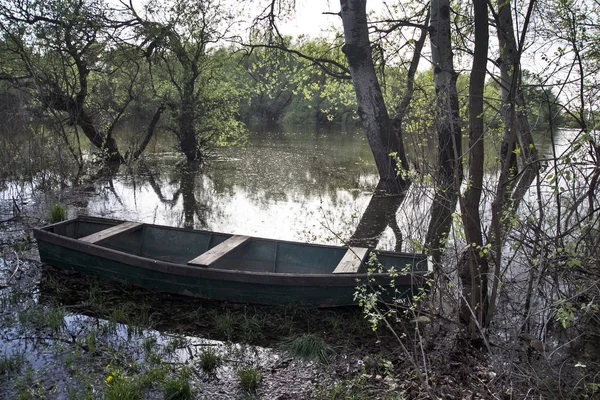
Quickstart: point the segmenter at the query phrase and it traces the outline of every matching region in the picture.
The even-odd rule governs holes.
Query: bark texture
[[[395,151],[402,171],[408,171],[409,167],[403,144],[403,122],[409,108],[414,92],[414,79],[428,31],[424,28],[416,44],[406,80],[406,87],[402,99],[396,107],[396,116],[390,121],[374,70],[368,37],[365,2],[354,2],[353,6],[359,8],[353,12],[361,15],[359,19],[356,15],[353,20],[348,17],[351,10],[345,9],[347,17],[344,28],[355,29],[359,23],[363,27],[354,33],[350,32],[351,43],[359,43],[364,46],[368,46],[368,54],[369,62],[365,64],[358,62],[351,64],[349,59],[351,75],[355,85],[361,115],[373,153],[380,155],[381,162],[378,166],[380,177],[389,175],[389,181],[380,180],[374,194],[360,220],[356,230],[349,240],[349,245],[374,248],[387,226],[391,227],[396,238],[395,251],[401,251],[403,242],[402,232],[396,220],[396,213],[403,202],[410,187],[410,181],[402,179],[395,164],[389,165],[390,145],[398,147]],[[377,87],[369,89],[369,82],[375,82]],[[424,26],[429,23],[429,13],[426,14]],[[393,178],[394,187],[390,191],[390,183]],[[361,81],[365,77],[370,79]],[[368,114],[363,111],[370,110]],[[378,110],[384,110],[383,114]]]
[[[406,196],[407,190],[397,193],[389,194],[380,182],[374,194],[362,215],[357,227],[354,233],[348,241],[348,246],[375,248],[388,225],[392,227],[396,240],[395,251],[401,251],[402,243],[402,234],[396,222],[396,213]]]
[[[434,72],[434,82],[436,94],[436,115],[438,139],[438,172],[436,182],[435,193],[431,209],[431,217],[426,238],[426,245],[433,257],[435,262],[440,262],[452,221],[452,216],[455,211],[460,186],[462,179],[461,142],[461,131],[459,123],[459,106],[456,85],[458,75],[454,69],[450,30],[450,7],[449,0],[432,0],[431,5],[431,18],[429,30]]]
[[[474,53],[469,85],[469,147],[468,180],[467,189],[460,203],[466,241],[468,245],[466,251],[466,262],[459,266],[459,274],[463,288],[463,299],[461,307],[460,318],[463,323],[470,325],[471,337],[475,337],[477,333],[477,325],[483,326],[487,307],[487,281],[488,265],[487,258],[483,251],[483,240],[479,207],[482,193],[484,169],[484,87],[485,83],[489,36],[487,0],[473,0],[474,22],[475,26],[474,37]],[[471,319],[474,315],[476,322]]]
[[[499,1],[496,19],[498,40],[500,45],[500,78],[502,105],[501,114],[504,126],[504,133],[501,148],[501,161],[506,172],[505,182],[515,177],[514,184],[507,186],[502,201],[506,202],[510,198],[513,209],[518,209],[519,204],[530,187],[539,169],[537,148],[535,148],[530,126],[528,121],[524,94],[520,83],[521,73],[520,61],[521,57],[521,51],[516,39],[512,17],[512,9],[511,2]]]
[[[401,175],[397,173],[396,160],[389,155],[395,152],[402,162],[406,162],[405,150],[402,143],[394,133],[389,115],[385,105],[382,93],[373,62],[371,47],[368,32],[366,9],[366,0],[340,0],[341,14],[344,30],[345,44],[342,49],[347,58],[350,72],[358,102],[358,114],[364,126],[368,142],[372,151],[382,186],[389,192],[400,192],[405,183]]]

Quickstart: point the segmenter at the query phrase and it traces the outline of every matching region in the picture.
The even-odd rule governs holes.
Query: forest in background
[[[597,127],[600,4],[575,0],[481,1],[458,3],[436,0],[426,4],[393,3],[382,15],[367,15],[366,1],[342,0],[334,14],[343,21],[343,32],[319,39],[283,37],[276,26],[293,8],[293,1],[267,0],[249,19],[242,8],[219,0],[150,2],[137,10],[130,2],[109,5],[101,0],[1,1],[1,112],[4,118],[0,158],[5,166],[2,179],[34,175],[41,169],[53,168],[64,178],[84,169],[90,159],[83,144],[91,143],[96,160],[130,164],[140,157],[156,131],[169,132],[177,138],[178,148],[189,162],[202,162],[211,147],[243,143],[245,123],[260,122],[361,124],[381,179],[374,198],[392,198],[382,228],[394,224],[397,210],[417,195],[429,206],[427,236],[413,239],[412,248],[432,255],[436,266],[430,298],[417,298],[409,307],[379,303],[376,290],[359,298],[368,318],[398,333],[398,346],[404,349],[424,392],[434,398],[437,387],[426,378],[433,364],[423,351],[426,335],[418,328],[407,327],[402,320],[427,315],[439,335],[448,320],[462,328],[457,336],[491,354],[502,376],[495,381],[495,393],[526,393],[529,386],[538,392],[593,397],[599,390],[598,373],[600,206],[597,187],[600,181],[600,149]],[[553,141],[553,132],[562,126],[575,130],[569,145],[547,157],[539,156],[533,132],[543,133]],[[252,26],[243,38],[236,29],[242,19]],[[133,120],[137,129],[124,135],[120,129]],[[495,146],[492,157],[483,146]]]
[[[331,125],[336,124],[359,125],[356,99],[348,70],[333,71],[345,63],[342,34],[320,38],[284,37],[275,45],[257,45],[258,27],[246,41],[230,32],[236,23],[233,10],[213,1],[194,6],[181,2],[159,7],[149,3],[142,19],[132,5],[111,6],[102,2],[54,2],[43,5],[33,1],[14,3],[4,8],[0,87],[0,112],[6,122],[2,125],[4,159],[40,139],[58,141],[67,153],[62,158],[72,158],[80,169],[83,165],[82,142],[90,142],[101,158],[120,160],[138,159],[155,130],[169,132],[179,138],[179,148],[191,161],[215,146],[234,144],[242,137],[246,125],[270,123]],[[524,74],[531,125],[537,131],[548,131],[550,120],[554,126],[575,126],[576,122],[562,108],[553,87],[545,86],[530,74]],[[431,70],[423,69],[416,73],[414,97],[404,125],[418,136],[432,135],[435,123],[431,107],[435,94]],[[403,95],[407,71],[400,55],[388,56],[382,53],[376,67],[387,104],[395,104]],[[491,79],[486,82],[486,119],[490,131],[499,131],[500,85]],[[457,83],[464,122],[468,100],[468,72],[460,75]],[[144,126],[116,141],[112,137],[132,126]],[[4,171],[19,171],[23,168],[9,168]]]

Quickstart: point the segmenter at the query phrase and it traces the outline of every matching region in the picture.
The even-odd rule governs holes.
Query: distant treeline
[[[218,83],[215,94],[228,102],[230,116],[246,124],[267,123],[304,124],[359,124],[355,94],[350,80],[333,77],[310,61],[284,50],[265,48],[244,48],[237,45],[212,50],[206,56],[212,68],[210,81]],[[554,127],[567,127],[574,124],[569,117],[561,113],[560,101],[552,91],[538,84],[532,76],[525,85],[526,98],[529,104],[529,116],[531,125],[537,130],[547,130],[551,120]],[[167,98],[174,84],[165,78],[169,74],[154,67],[152,75],[141,69],[138,74],[146,74],[147,86],[154,86],[161,90],[138,90],[121,121],[134,120],[139,121],[150,120],[160,102]],[[5,118],[27,112],[43,113],[44,109],[37,99],[5,79],[0,84],[0,112]],[[413,122],[420,121],[419,126],[433,126],[433,113],[426,111],[434,105],[434,89],[430,70],[417,73],[414,106],[408,120]],[[289,40],[289,49],[314,57],[320,56],[333,58],[340,63],[344,62],[340,43],[332,43],[325,39],[308,39],[302,37]],[[118,97],[118,87],[126,87],[131,84],[127,75],[116,75],[108,82],[103,82],[90,94],[89,103],[106,104],[117,99],[111,100],[110,96]],[[382,81],[386,83],[384,90],[387,100],[392,104],[402,95],[406,72],[391,68],[381,68]],[[501,124],[496,110],[500,103],[499,85],[490,79],[486,86],[486,121],[491,124]],[[469,75],[461,73],[457,85],[463,100],[462,106],[466,107],[467,92]],[[106,56],[104,68],[117,70],[119,65],[109,65],[113,58]],[[207,89],[214,90],[214,86],[208,85]]]

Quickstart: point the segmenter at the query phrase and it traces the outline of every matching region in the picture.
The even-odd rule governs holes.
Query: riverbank
[[[420,398],[427,395],[417,373],[391,333],[382,327],[375,332],[359,308],[314,310],[298,308],[264,307],[206,301],[175,296],[89,278],[42,265],[39,261],[36,245],[30,234],[31,224],[39,222],[37,217],[22,215],[2,224],[2,254],[0,260],[0,295],[2,328],[0,334],[0,391],[4,398],[35,399],[160,399],[164,398],[233,399],[257,398],[272,399],[372,399]],[[432,386],[443,384],[442,392],[457,394],[474,389],[471,374],[481,360],[455,352],[448,355],[459,358],[452,363],[433,363],[428,379]],[[427,340],[428,363],[441,358],[440,347]],[[403,343],[417,348],[415,338],[404,338]]]

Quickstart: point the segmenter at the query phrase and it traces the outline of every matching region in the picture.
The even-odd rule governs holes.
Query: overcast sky
[[[299,34],[307,34],[313,37],[317,36],[324,30],[333,27],[342,33],[342,25],[341,18],[335,15],[323,14],[329,12],[338,13],[340,10],[340,4],[339,0],[295,0],[296,5],[295,9],[295,13],[292,18],[281,25],[282,33],[298,35]],[[367,12],[383,10],[386,2],[382,0],[371,0],[367,2]]]

